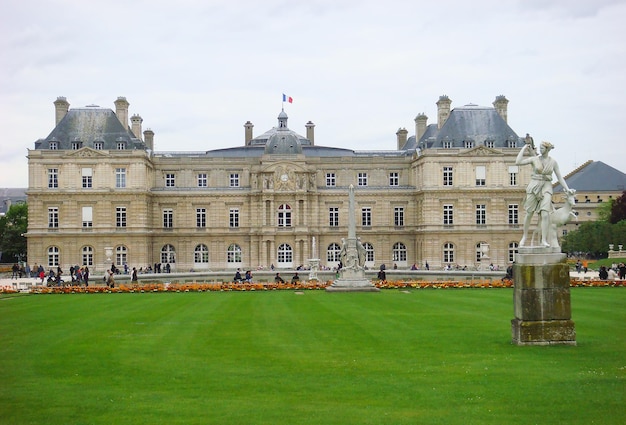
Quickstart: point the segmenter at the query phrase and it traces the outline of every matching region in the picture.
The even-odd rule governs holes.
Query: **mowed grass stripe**
[[[299,295],[289,291],[222,293],[58,295],[25,297],[0,303],[0,327],[2,355],[0,401],[0,423],[131,423],[204,424],[208,423],[303,424],[330,423],[447,423],[590,423],[602,416],[603,423],[615,423],[625,399],[624,294],[622,288],[579,288],[572,292],[579,347],[515,347],[510,344],[510,320],[512,316],[512,290],[431,290],[349,294],[312,291]]]

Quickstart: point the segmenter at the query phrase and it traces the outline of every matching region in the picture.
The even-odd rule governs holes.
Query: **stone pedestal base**
[[[362,270],[357,270],[345,269],[340,272],[341,277],[333,282],[331,286],[327,287],[325,291],[332,292],[378,292],[381,290],[373,285],[371,281],[365,278],[364,271]]]
[[[549,248],[522,248],[516,258],[516,263],[513,267],[514,289],[514,318],[511,322],[512,326],[512,342],[518,345],[553,345],[557,344],[576,345],[574,322],[571,319],[570,281],[569,268],[565,260],[565,255],[561,253],[550,252]]]

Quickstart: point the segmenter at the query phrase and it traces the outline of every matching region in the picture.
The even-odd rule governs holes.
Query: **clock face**
[[[288,175],[286,174],[282,174],[281,176],[281,180],[284,182],[288,181]]]

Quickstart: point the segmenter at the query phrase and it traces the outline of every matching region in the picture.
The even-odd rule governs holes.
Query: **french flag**
[[[282,101],[284,102],[293,103],[293,98],[289,96],[288,96],[283,93],[282,96]]]

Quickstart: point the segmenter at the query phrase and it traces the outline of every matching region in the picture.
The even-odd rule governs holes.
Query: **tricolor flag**
[[[282,101],[284,102],[293,103],[293,98],[289,96],[288,96],[283,93],[282,96]]]

